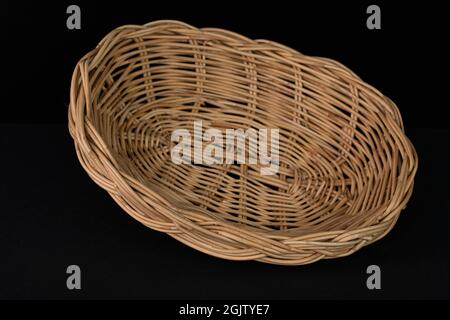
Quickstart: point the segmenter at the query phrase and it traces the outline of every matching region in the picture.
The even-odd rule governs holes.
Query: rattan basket
[[[80,162],[91,178],[109,194],[131,216],[152,229],[164,232],[191,247],[214,256],[234,260],[256,260],[274,264],[295,265],[310,263],[321,259],[345,256],[381,238],[391,230],[411,195],[417,166],[417,154],[405,134],[400,114],[394,103],[342,65],[330,59],[306,56],[280,44],[265,40],[252,40],[232,32],[210,28],[199,29],[178,21],[156,21],[143,26],[127,25],[112,31],[96,47],[79,61],[73,74],[70,93],[69,126]],[[204,128],[241,129],[279,128],[279,169],[274,175],[260,175],[261,164],[233,163],[218,164],[174,163],[171,158],[171,134],[176,129],[192,130],[194,120],[203,120]]]

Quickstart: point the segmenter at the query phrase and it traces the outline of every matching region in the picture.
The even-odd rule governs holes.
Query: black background
[[[450,298],[450,257],[448,233],[450,206],[448,191],[450,156],[449,150],[450,126],[447,116],[448,50],[443,46],[448,39],[445,11],[440,2],[411,3],[357,2],[276,1],[265,3],[261,1],[121,1],[111,2],[57,1],[39,2],[16,1],[2,4],[0,15],[2,27],[2,75],[0,125],[1,170],[0,195],[0,298],[14,299],[33,298],[142,298],[165,299],[228,298],[283,299],[408,298]],[[322,261],[307,266],[284,267],[252,262],[233,262],[210,257],[187,247],[164,234],[149,230],[125,214],[111,198],[91,181],[78,163],[66,125],[70,78],[77,60],[95,46],[106,33],[123,24],[141,24],[157,19],[178,19],[198,27],[220,27],[240,33],[250,38],[265,38],[285,44],[305,54],[333,58],[343,63],[396,102],[403,116],[407,133],[418,151],[420,160],[414,194],[394,230],[382,240],[346,258]],[[82,269],[82,291],[68,291],[65,286],[66,266],[77,263]],[[365,285],[367,265],[378,264],[382,271],[382,291],[368,291]],[[366,29],[366,7],[372,3],[380,5],[382,14],[382,30]],[[66,9],[69,4],[79,4],[82,14],[82,30],[68,30]]]

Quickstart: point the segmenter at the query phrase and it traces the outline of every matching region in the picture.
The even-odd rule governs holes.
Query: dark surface
[[[0,298],[228,298],[311,298],[450,298],[450,201],[449,192],[450,170],[450,125],[448,119],[448,98],[441,97],[448,92],[447,50],[442,44],[447,40],[446,13],[442,2],[410,3],[377,1],[382,11],[382,30],[370,31],[365,27],[366,7],[374,1],[346,2],[299,1],[295,7],[292,1],[259,2],[235,1],[218,2],[213,1],[127,1],[14,1],[2,3],[0,18],[2,34],[2,75],[0,124],[0,192]],[[135,221],[119,208],[109,196],[92,182],[79,164],[66,126],[70,79],[77,60],[94,47],[102,37],[114,28],[124,24],[141,24],[158,19],[178,19],[199,27],[221,27],[254,38],[265,38],[285,44],[306,54],[329,57],[342,62],[398,104],[408,132],[419,154],[419,165],[413,196],[394,229],[384,239],[345,258],[323,261],[302,267],[282,267],[253,262],[232,262],[211,257],[189,248],[166,235],[149,229]],[[79,4],[82,11],[82,30],[73,32],[66,28],[66,9],[69,4]],[[366,267],[372,264],[380,265],[382,272],[382,291],[369,291],[366,287]],[[66,267],[72,264],[80,265],[82,272],[82,291],[66,290]]]
[[[2,156],[0,162],[3,174],[1,179],[0,252],[2,252],[0,298],[226,298],[357,298],[450,298],[450,258],[448,228],[450,224],[450,203],[447,183],[450,179],[448,144],[450,131],[415,129],[408,132],[419,154],[420,162],[413,196],[394,229],[383,239],[346,258],[322,261],[311,265],[296,267],[275,266],[254,262],[234,262],[214,258],[189,248],[166,235],[149,229],[134,220],[118,207],[108,194],[93,183],[78,163],[71,139],[64,125],[1,125],[0,130]],[[65,268],[71,264],[79,264],[82,270],[82,290],[75,292],[67,290]],[[373,292],[366,289],[366,267],[372,264],[380,265],[382,273],[382,290]]]

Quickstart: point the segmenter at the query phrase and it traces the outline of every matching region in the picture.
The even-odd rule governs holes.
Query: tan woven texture
[[[346,256],[386,235],[393,227],[411,195],[417,166],[417,154],[405,134],[400,114],[394,103],[343,65],[330,59],[306,56],[292,49],[271,41],[250,39],[226,30],[209,28],[199,29],[178,21],[156,21],[143,26],[127,25],[112,31],[96,47],[79,61],[73,74],[70,93],[69,126],[79,160],[90,177],[110,195],[131,216],[152,229],[164,232],[191,247],[214,256],[234,260],[256,260],[274,264],[297,265],[310,263],[321,259]],[[176,129],[184,128],[191,131],[195,120],[203,120],[205,130],[209,128],[279,128],[279,169],[276,175],[261,175],[259,164],[222,164],[218,165],[176,164],[171,161],[171,133]]]

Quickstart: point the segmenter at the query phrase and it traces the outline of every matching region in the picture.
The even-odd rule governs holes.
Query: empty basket
[[[73,74],[70,93],[69,126],[80,162],[91,178],[109,194],[131,216],[152,229],[164,232],[191,247],[214,256],[234,260],[256,260],[274,264],[295,265],[310,263],[320,259],[346,256],[386,235],[395,224],[411,195],[417,166],[417,154],[405,134],[400,114],[394,103],[342,65],[330,59],[306,56],[280,44],[265,40],[252,40],[232,32],[213,28],[199,29],[178,21],[156,21],[143,26],[127,25],[112,31],[96,47],[79,61]],[[262,164],[233,162],[208,164],[191,162],[175,163],[171,157],[174,144],[172,133],[179,128],[193,133],[194,122],[202,120],[203,131],[210,130],[278,128],[279,158],[277,171],[270,174],[261,174]]]

